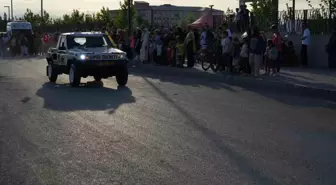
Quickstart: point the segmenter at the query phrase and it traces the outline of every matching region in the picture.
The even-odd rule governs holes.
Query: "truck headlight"
[[[82,56],[81,54],[79,58],[82,60],[85,60],[86,58],[86,57],[83,53]]]
[[[122,59],[126,57],[126,55],[124,54],[119,54],[118,57],[118,59]]]

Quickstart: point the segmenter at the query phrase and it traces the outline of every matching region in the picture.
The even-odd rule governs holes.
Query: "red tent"
[[[193,28],[201,28],[205,26],[206,25],[210,26],[208,27],[213,27],[213,17],[210,12],[206,14],[201,17],[194,22],[188,25],[191,26]]]

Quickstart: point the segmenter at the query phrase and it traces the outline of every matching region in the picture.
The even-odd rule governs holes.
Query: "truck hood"
[[[116,54],[126,53],[121,50],[114,48],[100,47],[96,47],[98,48],[75,48],[70,50],[70,51],[78,53],[83,53],[83,54],[87,53],[100,54],[107,54],[118,53]]]

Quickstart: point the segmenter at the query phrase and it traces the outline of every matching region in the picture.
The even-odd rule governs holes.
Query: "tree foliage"
[[[33,25],[34,29],[43,25],[45,26],[60,27],[64,25],[75,25],[86,24],[97,25],[95,24],[101,25],[105,25],[111,27],[115,25],[119,28],[127,28],[128,24],[128,12],[127,8],[128,8],[127,0],[122,1],[124,2],[120,2],[120,9],[119,9],[116,17],[112,18],[110,12],[109,8],[103,6],[98,12],[94,13],[88,13],[80,12],[79,10],[75,9],[70,13],[62,15],[61,17],[53,18],[50,15],[45,9],[43,15],[43,20],[40,14],[32,11],[31,9],[27,9],[22,18],[15,18],[15,20],[24,20],[29,22]],[[145,19],[141,16],[137,14],[133,2],[131,2],[131,11],[132,21],[133,25],[142,26],[149,26],[149,21]]]
[[[270,17],[271,14],[274,9],[269,7],[273,7],[272,5],[272,1],[270,0],[256,0],[251,3],[251,8],[252,6],[251,12],[257,17],[261,17],[265,18]]]
[[[197,20],[196,16],[192,13],[188,13],[181,21],[179,26],[183,28],[185,28],[187,25],[192,23],[196,21]]]
[[[312,4],[310,0],[306,0],[308,4],[308,6],[312,9],[311,18],[314,19],[324,19],[329,18],[329,13],[331,13],[331,17],[334,18],[335,18],[336,10],[336,0],[331,0],[329,4],[329,0],[320,0],[319,7],[320,8],[315,8]]]
[[[122,1],[124,2],[120,2],[120,9],[118,11],[117,15],[114,20],[114,25],[118,27],[119,28],[126,28],[128,25],[128,1],[126,0]],[[131,0],[131,16],[133,20],[136,19],[136,11],[133,3]]]

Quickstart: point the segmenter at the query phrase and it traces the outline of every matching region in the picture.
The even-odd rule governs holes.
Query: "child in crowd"
[[[183,67],[184,61],[184,42],[182,38],[179,37],[181,36],[176,36],[176,40],[178,41],[176,45],[176,55],[177,59],[175,60],[177,61],[176,64],[178,67]]]
[[[240,53],[241,47],[238,37],[234,37],[233,40],[232,44],[233,44],[232,54],[233,60],[233,71],[235,72],[239,72],[239,67]]]
[[[170,66],[175,67],[176,65],[175,54],[176,48],[175,50],[176,46],[176,37],[174,40],[174,36],[170,41],[169,43],[168,54],[168,62]]]
[[[243,43],[240,54],[240,72],[241,70],[244,74],[248,74],[250,73],[249,60],[248,42],[248,38],[246,37],[243,38]]]
[[[232,43],[231,39],[228,35],[228,32],[226,31],[223,32],[223,37],[221,41],[222,51],[222,57],[224,62],[224,66],[223,64],[222,67],[226,66],[228,71],[232,72],[232,63],[231,59],[232,47]]]
[[[272,73],[275,74],[276,72],[275,63],[277,59],[278,55],[278,52],[276,47],[273,43],[272,40],[268,40],[267,42],[267,46],[265,54],[266,62],[265,69],[266,73],[265,74],[269,76],[272,68]]]

